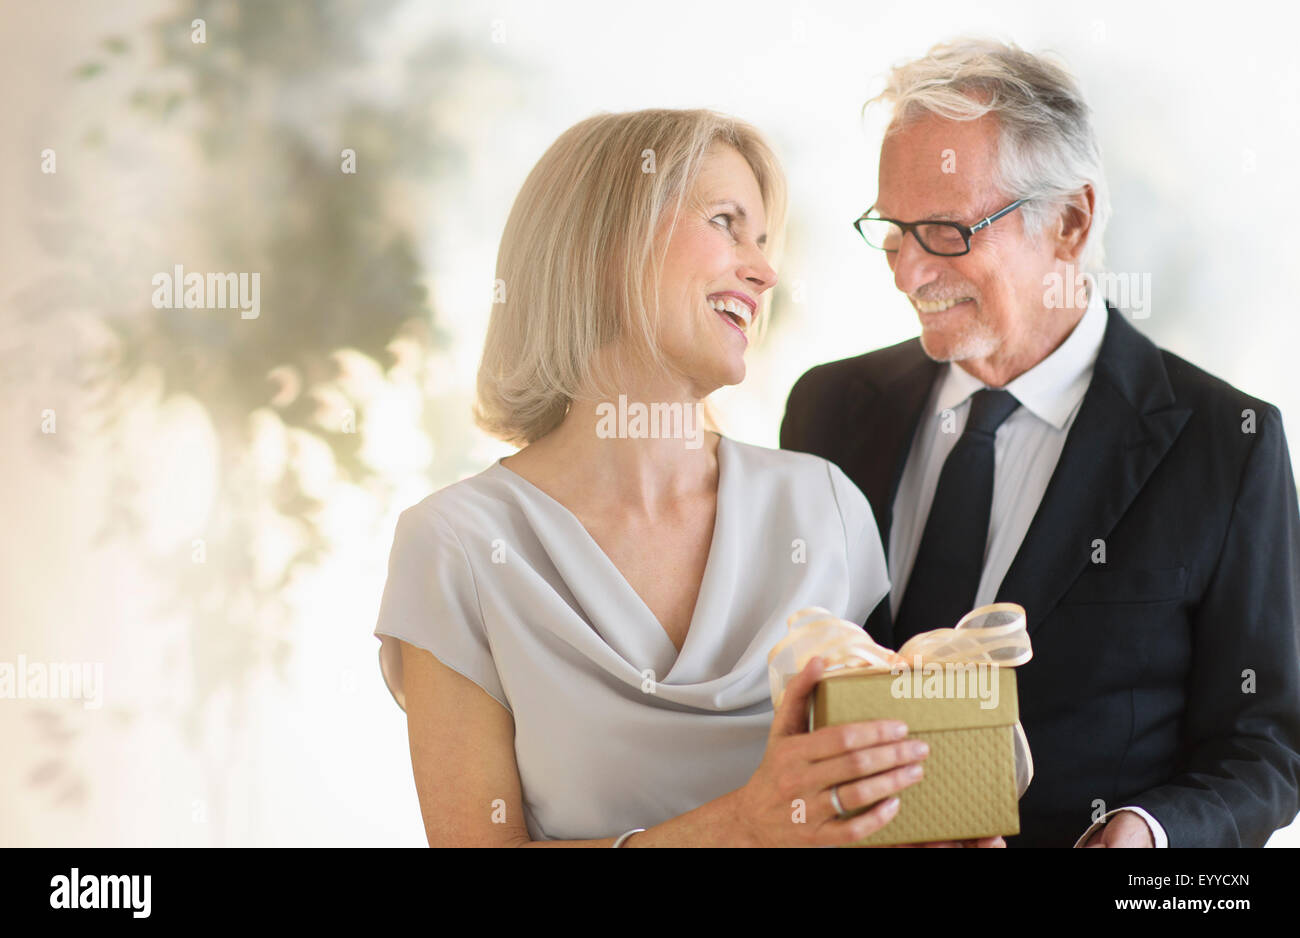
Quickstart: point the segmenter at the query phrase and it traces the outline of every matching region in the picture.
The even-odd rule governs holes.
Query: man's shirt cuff
[[[1121,811],[1129,811],[1135,813],[1145,821],[1151,832],[1155,848],[1168,848],[1168,837],[1163,827],[1158,821],[1142,808],[1135,806],[1126,806],[1108,812],[1100,819],[1091,825],[1078,840],[1074,846],[1077,848],[1082,847],[1095,832],[1105,825],[1110,818]]]

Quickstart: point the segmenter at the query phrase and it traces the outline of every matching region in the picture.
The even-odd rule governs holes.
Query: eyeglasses
[[[871,216],[874,205],[852,224],[868,245],[889,253],[897,252],[901,246],[902,238],[910,231],[924,250],[934,255],[948,257],[969,254],[971,236],[1022,205],[1027,200],[1018,199],[1009,205],[969,227],[957,222],[942,221],[908,222]]]

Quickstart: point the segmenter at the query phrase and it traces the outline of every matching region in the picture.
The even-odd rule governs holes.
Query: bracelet
[[[636,828],[628,831],[619,836],[612,845],[613,848],[617,848],[622,847],[630,836],[636,833],[645,831],[645,828]]]

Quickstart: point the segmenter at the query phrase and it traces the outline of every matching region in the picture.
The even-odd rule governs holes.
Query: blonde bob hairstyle
[[[547,150],[525,180],[509,215],[499,248],[494,299],[477,384],[476,423],[489,433],[516,446],[534,442],[559,425],[573,399],[611,399],[628,362],[667,367],[654,331],[658,308],[657,285],[667,243],[694,187],[707,151],[716,143],[731,146],[746,159],[757,180],[768,222],[768,260],[775,265],[785,219],[786,181],[774,153],[753,126],[710,110],[651,110],[595,115],[570,128]],[[760,315],[756,324],[761,329],[768,316]]]

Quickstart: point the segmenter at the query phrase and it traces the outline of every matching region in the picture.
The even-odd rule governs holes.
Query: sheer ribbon
[[[774,709],[779,707],[787,685],[815,655],[826,660],[825,674],[849,670],[865,673],[898,673],[929,664],[977,664],[1016,667],[1032,659],[1032,648],[1026,628],[1026,611],[1015,603],[994,603],[968,612],[954,627],[937,629],[915,635],[896,652],[879,645],[862,627],[838,618],[820,606],[802,609],[787,618],[789,632],[768,654],[770,688]],[[1018,721],[1014,729],[1018,794],[1023,794],[1033,777],[1032,758],[1022,726]]]

